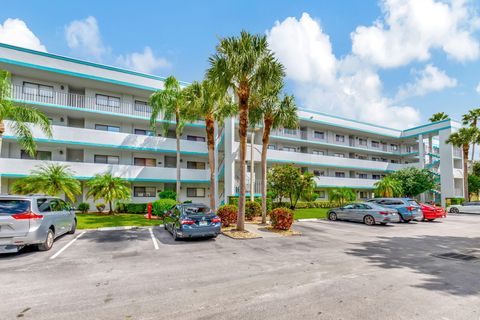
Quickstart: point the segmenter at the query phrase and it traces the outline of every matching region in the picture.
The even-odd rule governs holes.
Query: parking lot
[[[43,252],[27,249],[18,254],[0,256],[0,319],[277,319],[480,319],[480,215],[457,215],[438,222],[421,222],[369,227],[358,223],[322,221],[296,222],[294,228],[302,232],[302,236],[245,240],[234,240],[221,235],[216,239],[175,242],[162,227],[112,231],[78,231],[74,236],[68,235],[57,240],[52,250]]]

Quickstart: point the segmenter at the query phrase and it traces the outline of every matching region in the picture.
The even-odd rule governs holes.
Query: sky
[[[286,69],[286,93],[295,95],[297,106],[336,115],[397,128],[406,128],[425,123],[434,112],[443,111],[455,119],[480,104],[480,2],[473,0],[380,0],[294,1],[278,0],[196,1],[192,0],[174,1],[67,1],[54,0],[47,2],[25,0],[4,2],[0,14],[0,42],[163,76],[173,75],[180,80],[189,82],[202,79],[208,66],[208,60],[220,38],[238,35],[241,30],[266,35],[271,50]]]

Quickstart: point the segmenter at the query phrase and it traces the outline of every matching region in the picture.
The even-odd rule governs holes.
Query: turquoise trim
[[[385,172],[394,172],[395,170],[378,169],[374,168],[367,168],[352,166],[329,165],[327,165],[319,163],[303,162],[299,161],[281,160],[277,160],[269,159],[266,161],[276,163],[284,163],[300,165],[304,165],[320,167],[334,168],[343,169],[352,169],[364,171]]]
[[[436,129],[426,131],[417,133],[412,135],[404,136],[400,137],[403,139],[404,138],[417,137],[424,134],[436,132],[443,130],[450,129],[451,127],[450,125],[448,126]]]
[[[118,145],[104,144],[93,143],[87,142],[82,142],[63,140],[59,140],[39,138],[34,138],[34,141],[39,142],[53,143],[64,144],[69,144],[95,147],[106,148],[123,149],[132,150],[147,151],[169,153],[176,153],[176,150],[160,149],[154,148],[138,147]],[[180,151],[181,154],[190,155],[198,155],[205,156],[209,154],[207,153],[189,151]],[[16,140],[16,136],[3,136],[4,139]]]
[[[444,119],[446,120],[441,120],[439,121],[426,124],[418,126],[404,130],[403,132],[414,130],[420,128],[429,126],[441,123],[448,122],[452,119]]]
[[[263,195],[260,193],[254,193],[254,197],[260,197]],[[236,193],[232,196],[234,197],[238,197],[241,195],[238,193]],[[250,193],[246,193],[245,196],[250,196]]]
[[[427,153],[427,155],[438,158],[440,158],[440,156],[436,154],[431,153]]]
[[[10,100],[17,103],[22,103],[26,104],[35,105],[54,108],[70,110],[99,114],[110,115],[122,117],[138,119],[150,121],[150,118],[146,117],[117,113],[105,111],[101,111],[82,108],[73,107],[69,106],[65,106],[54,104],[25,100],[15,99]],[[194,127],[205,128],[205,124],[187,123],[186,126]],[[176,123],[173,121],[156,120],[160,123],[167,122],[171,124],[175,124]]]
[[[176,181],[177,180],[170,179],[166,179],[134,178],[127,178],[129,179],[124,179],[122,180],[137,182],[154,182],[171,183],[175,183]],[[0,177],[15,178],[20,178],[29,176],[30,175],[22,174],[0,174]],[[209,180],[180,180],[181,183],[209,183]],[[79,180],[88,180],[93,178],[93,176],[75,176],[73,177]]]
[[[223,177],[224,173],[225,166],[223,165],[219,173],[218,174],[218,178],[219,178]]]
[[[375,187],[371,186],[353,186],[349,188],[356,189],[375,189]],[[321,185],[317,184],[316,187],[319,188],[337,188],[340,186],[334,185]]]

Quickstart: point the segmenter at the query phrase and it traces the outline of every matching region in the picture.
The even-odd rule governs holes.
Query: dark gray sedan
[[[182,238],[207,237],[216,237],[221,231],[221,219],[216,215],[212,211],[209,207],[203,204],[198,204],[189,203],[185,204],[178,204],[164,214],[164,225],[165,229],[171,232],[175,240]]]
[[[390,209],[373,203],[351,203],[342,207],[329,210],[327,215],[328,219],[333,221],[338,220],[345,220],[361,222],[365,223],[367,225],[373,225],[378,223],[384,225],[390,222],[399,222],[399,216],[397,210]]]

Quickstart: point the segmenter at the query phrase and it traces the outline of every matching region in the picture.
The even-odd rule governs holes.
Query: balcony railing
[[[261,180],[255,180],[254,183],[254,194],[261,194]],[[235,193],[238,194],[240,193],[240,184],[238,179],[236,179],[235,182]],[[246,181],[246,193],[250,195],[251,187],[250,181]]]

